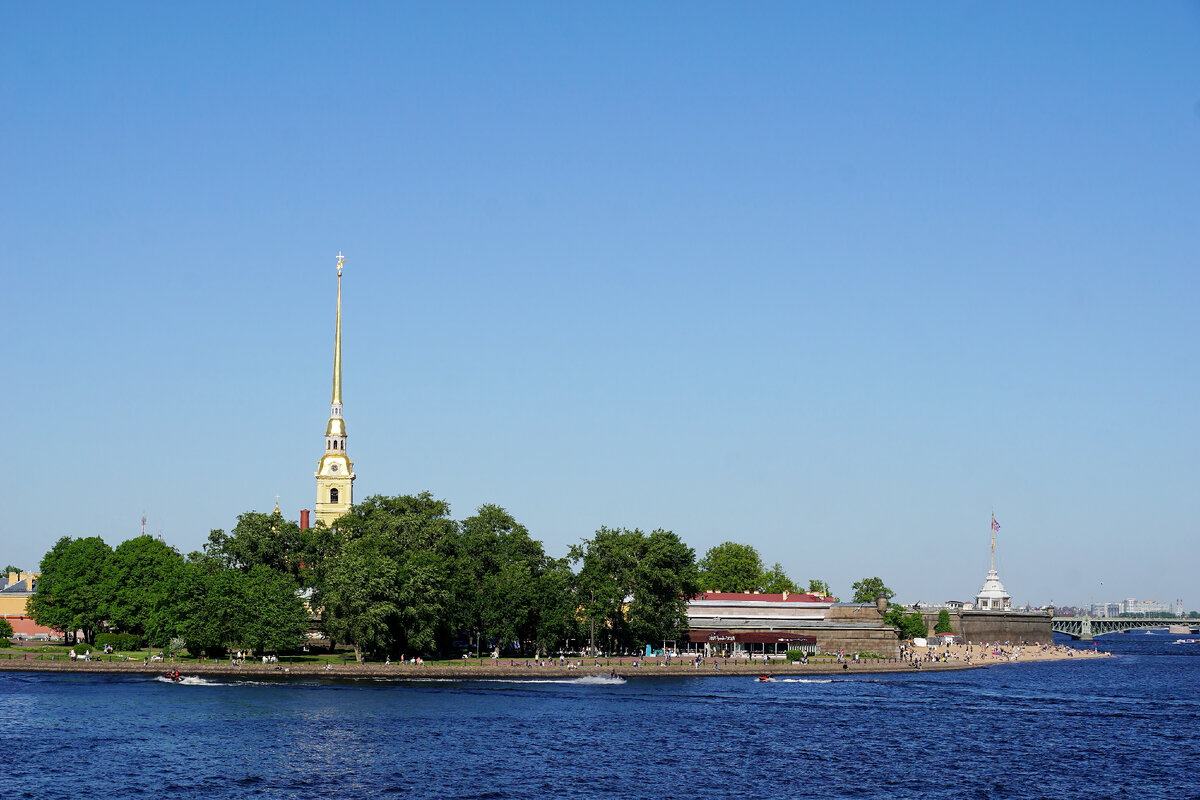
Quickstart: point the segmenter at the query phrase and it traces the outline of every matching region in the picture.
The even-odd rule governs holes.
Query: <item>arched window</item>
[[[330,491],[330,503],[339,503],[339,494],[338,489],[332,488]]]

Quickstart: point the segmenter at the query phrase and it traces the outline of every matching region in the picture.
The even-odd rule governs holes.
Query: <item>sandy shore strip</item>
[[[909,661],[877,659],[849,660],[839,663],[831,659],[815,659],[807,664],[764,663],[739,660],[709,659],[697,667],[690,661],[673,660],[668,667],[659,659],[627,659],[584,659],[581,666],[572,667],[549,661],[505,659],[465,660],[461,663],[412,665],[370,663],[333,665],[329,670],[319,664],[262,664],[257,662],[236,665],[224,662],[184,663],[128,661],[71,661],[62,657],[54,660],[0,656],[0,671],[131,674],[163,675],[168,669],[178,669],[182,675],[206,676],[242,679],[285,679],[298,678],[396,680],[444,679],[449,680],[507,680],[609,676],[615,674],[621,678],[843,675],[961,670],[1011,664],[1108,658],[1110,654],[1063,647],[1041,648],[1031,646],[982,650],[973,645],[969,664],[965,645],[950,648],[949,660],[919,660],[919,670]],[[913,648],[918,659],[925,659],[929,648]]]

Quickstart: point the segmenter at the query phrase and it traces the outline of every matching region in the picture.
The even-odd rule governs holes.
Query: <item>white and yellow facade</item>
[[[353,484],[355,477],[353,466],[346,453],[347,434],[343,418],[341,354],[341,281],[344,258],[339,252],[337,259],[337,293],[331,410],[325,434],[325,452],[319,463],[316,471],[317,493],[315,508],[316,521],[332,527],[335,521],[349,510],[353,503]]]

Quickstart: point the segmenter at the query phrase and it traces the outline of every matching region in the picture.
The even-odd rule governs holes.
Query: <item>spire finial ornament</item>
[[[342,270],[345,259],[340,250],[337,257],[337,273],[338,277],[335,331],[335,347],[334,354],[333,387],[331,403],[335,406],[341,406],[341,321],[340,317],[341,305],[341,293],[340,289]],[[335,409],[334,416],[340,416],[340,409]]]

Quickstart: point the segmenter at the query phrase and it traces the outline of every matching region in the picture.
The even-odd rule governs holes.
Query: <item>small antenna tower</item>
[[[146,528],[147,518],[144,513],[141,518],[141,535],[144,536],[146,535]]]

